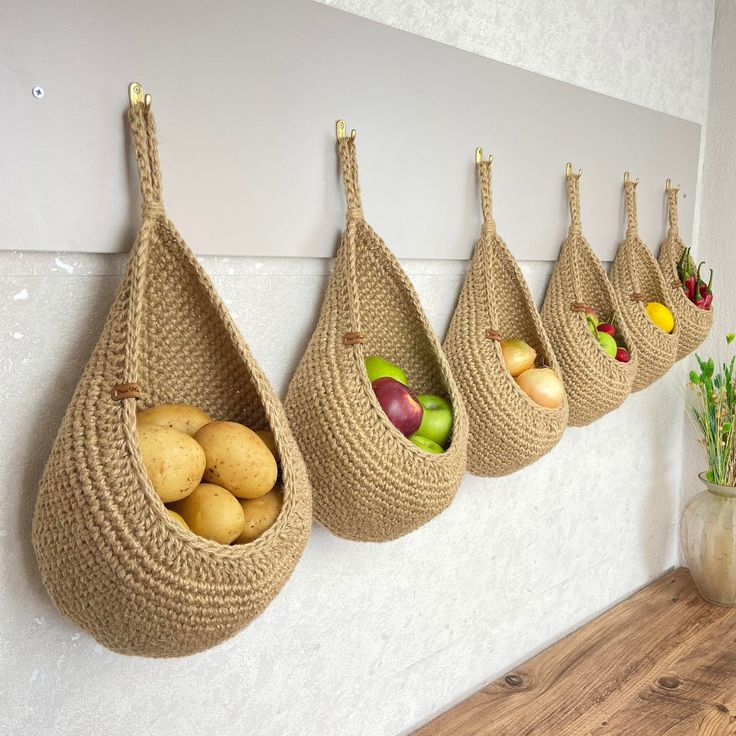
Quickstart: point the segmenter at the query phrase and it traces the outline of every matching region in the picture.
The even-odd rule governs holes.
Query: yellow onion
[[[516,378],[517,384],[533,401],[541,406],[552,409],[558,408],[562,404],[565,394],[563,384],[551,368],[532,368],[524,372]]]
[[[505,365],[512,377],[516,377],[533,366],[537,355],[535,350],[525,342],[519,339],[510,339],[501,341],[501,349]]]

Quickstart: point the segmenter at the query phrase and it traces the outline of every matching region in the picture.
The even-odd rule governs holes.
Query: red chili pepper
[[[684,284],[686,294],[689,300],[695,302],[696,298],[695,295],[696,279],[695,275],[690,275],[685,279]]]
[[[713,269],[710,269],[710,272],[708,284],[707,284],[705,289],[705,293],[708,294],[712,295],[712,285],[713,273]]]
[[[702,301],[703,301],[703,306],[700,308],[707,310],[711,309],[713,298],[713,297],[712,293],[707,293]]]
[[[704,282],[701,280],[700,275],[701,269],[704,264],[704,261],[698,264],[696,274],[696,281],[695,296],[696,300],[701,299],[704,295],[700,288],[705,286]]]

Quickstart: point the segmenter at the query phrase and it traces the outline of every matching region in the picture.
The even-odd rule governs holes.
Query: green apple
[[[600,322],[596,314],[591,310],[586,313],[586,321],[588,328],[594,336],[596,335],[598,326]]]
[[[432,454],[440,454],[444,452],[443,448],[435,442],[427,438],[417,434],[412,434],[409,438],[415,445]]]
[[[453,415],[451,403],[441,396],[427,394],[417,395],[417,399],[424,409],[421,423],[415,434],[432,441],[442,447],[446,447],[449,440],[453,425]]]
[[[607,333],[598,331],[596,335],[598,342],[601,346],[611,357],[615,357],[618,347],[614,338]]]
[[[365,358],[365,365],[369,380],[371,383],[379,378],[386,377],[391,377],[406,386],[408,382],[407,377],[403,370],[398,366],[376,355],[370,355]]]

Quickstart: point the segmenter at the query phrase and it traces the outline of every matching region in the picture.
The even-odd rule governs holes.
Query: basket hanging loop
[[[129,87],[130,108],[128,112],[140,182],[142,201],[142,213],[145,220],[159,218],[164,216],[161,176],[154,118],[151,109],[151,94],[144,94],[141,84],[133,81]]]
[[[336,122],[336,133],[342,176],[344,183],[347,207],[346,212],[346,218],[347,222],[364,219],[362,207],[357,160],[355,146],[356,130],[352,130],[350,136],[346,136],[346,128],[345,121],[341,119]]]

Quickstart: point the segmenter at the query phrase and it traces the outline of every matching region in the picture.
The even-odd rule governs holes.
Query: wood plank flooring
[[[650,585],[531,660],[486,687],[416,732],[417,736],[736,736],[736,610],[712,606],[700,597],[687,569],[679,569]]]

